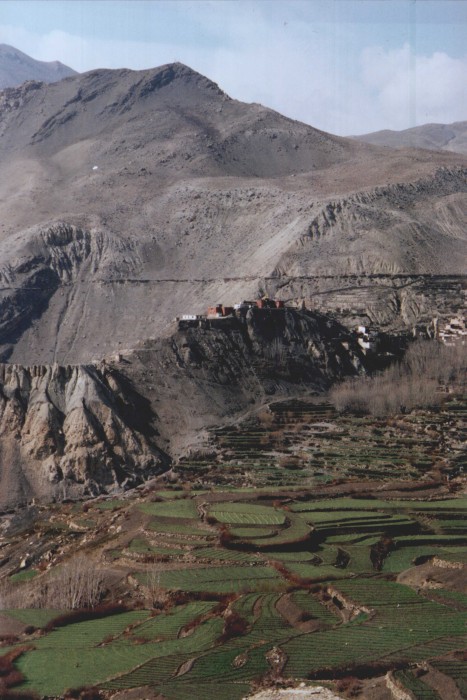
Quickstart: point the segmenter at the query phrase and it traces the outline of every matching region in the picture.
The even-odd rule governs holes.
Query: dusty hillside
[[[451,124],[442,124],[438,123],[428,124],[400,131],[384,130],[354,137],[359,141],[381,146],[386,146],[392,148],[420,148],[434,150],[444,150],[458,153],[467,154],[467,122],[456,122]]]
[[[416,150],[391,151],[331,135],[290,120],[262,106],[231,100],[215,83],[179,63],[147,71],[99,70],[51,84],[33,82],[0,92],[0,358],[4,363],[1,400],[1,472],[3,508],[38,497],[87,495],[135,483],[167,467],[167,457],[180,454],[210,426],[237,419],[272,396],[279,398],[305,391],[325,391],[335,379],[361,370],[362,359],[347,329],[336,320],[336,315],[352,328],[358,320],[393,329],[465,312],[467,157]],[[204,312],[213,303],[231,304],[266,293],[289,302],[305,299],[312,312],[250,310],[245,317],[173,326],[175,315]]]
[[[322,315],[282,310],[250,310],[245,317],[195,323],[181,323],[166,339],[147,341],[136,348],[95,366],[0,366],[0,507],[5,508],[37,498],[44,499],[91,495],[133,485],[167,468],[170,456],[175,456],[200,437],[205,427],[238,417],[272,397],[278,398],[306,391],[321,391],[337,378],[362,371],[364,360],[357,344],[340,324]]]
[[[185,66],[176,63],[146,72],[97,70],[50,85],[32,83],[0,94],[0,155],[3,165],[0,177],[0,301],[0,346],[3,360],[21,363],[88,362],[123,347],[131,347],[144,337],[160,336],[175,314],[204,311],[208,303],[232,303],[258,294],[268,287],[283,298],[311,297],[312,288],[300,280],[307,277],[387,274],[448,275],[465,273],[465,169],[467,161],[463,156],[411,150],[394,152],[327,134],[284,117],[260,105],[249,105],[230,99],[218,86]],[[373,314],[356,294],[333,304],[324,282],[315,298],[315,305]],[[416,292],[410,305],[413,313],[401,317],[397,309],[385,322],[397,326],[417,319],[416,309],[422,305],[428,318],[437,311]],[[386,308],[393,302],[378,290]],[[456,296],[451,284],[446,284],[447,295]]]
[[[19,86],[26,81],[34,80],[49,83],[58,81],[66,77],[76,74],[76,71],[58,61],[47,62],[41,61],[37,61],[14,47],[4,44],[0,44],[0,89]]]

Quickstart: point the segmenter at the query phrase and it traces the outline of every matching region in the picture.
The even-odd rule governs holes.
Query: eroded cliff
[[[205,428],[242,417],[271,398],[323,392],[338,378],[364,371],[365,359],[354,337],[336,321],[322,314],[285,309],[254,309],[229,318],[178,322],[166,338],[145,341],[133,350],[124,351],[95,365],[26,367],[17,365],[0,365],[0,507],[6,508],[38,498],[43,500],[83,497],[132,486],[169,468],[170,458],[181,454],[199,439]]]
[[[5,509],[35,498],[46,499],[76,497],[96,494],[102,491],[136,483],[146,476],[157,473],[164,465],[163,455],[154,446],[150,446],[144,435],[133,428],[123,415],[123,408],[115,392],[115,384],[109,383],[101,371],[92,366],[36,366],[0,365],[0,505]]]

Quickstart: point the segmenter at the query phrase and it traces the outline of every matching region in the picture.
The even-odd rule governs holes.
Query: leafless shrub
[[[74,610],[81,608],[93,608],[99,603],[104,592],[104,578],[102,570],[97,567],[94,561],[83,555],[78,555],[59,567],[53,574],[49,581],[47,589],[47,607]]]
[[[336,690],[339,692],[346,693],[349,698],[357,697],[361,694],[362,690],[362,684],[358,679],[351,676],[347,676],[343,678],[338,680],[336,684]]]
[[[148,593],[148,604],[153,608],[160,609],[167,605],[168,601],[168,593],[161,587],[160,578],[160,571],[157,567],[153,567],[147,570],[146,586]]]
[[[331,394],[331,400],[339,411],[347,410],[370,414],[381,417],[419,407],[435,406],[441,401],[440,387],[453,384],[460,388],[464,385],[467,366],[465,348],[458,346],[449,347],[434,341],[418,341],[410,347],[401,363],[390,367],[382,373],[373,377],[368,377],[349,380],[334,388]]]
[[[14,584],[7,580],[3,580],[0,585],[0,609],[20,609],[37,607],[41,607],[40,603],[41,595],[37,585],[35,581],[26,582],[19,584]]]
[[[435,379],[441,383],[457,382],[462,381],[462,377],[467,367],[467,361],[465,347],[458,343],[451,346],[447,346],[442,343],[431,341],[418,341],[410,346],[404,358],[403,364],[412,375],[422,377],[427,373],[430,378]],[[465,375],[463,379],[465,383]]]
[[[286,446],[289,441],[285,433],[283,428],[279,428],[270,432],[269,435],[271,440],[275,446]]]
[[[24,652],[29,650],[33,647],[20,647],[12,650],[0,658],[0,697],[5,699],[8,695],[7,690],[20,684],[24,681],[24,677],[22,673],[14,667],[14,663]]]
[[[46,607],[50,608],[75,610],[81,608],[94,608],[100,601],[104,593],[104,577],[103,572],[94,561],[83,555],[78,555],[69,561],[61,565],[55,570],[50,572],[46,577],[42,576],[21,584],[13,584],[7,581],[3,582],[0,591],[0,609],[27,608],[39,608]]]
[[[232,638],[245,635],[248,630],[248,622],[237,613],[235,611],[229,610],[226,614],[224,620],[224,626],[223,631],[218,641],[222,644]]]
[[[106,696],[104,692],[92,687],[81,687],[79,688],[66,690],[64,696],[65,700],[100,700]]]

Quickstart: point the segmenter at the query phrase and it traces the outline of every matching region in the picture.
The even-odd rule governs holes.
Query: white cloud
[[[361,59],[362,73],[362,83],[374,99],[374,119],[381,125],[377,128],[402,129],[430,122],[443,122],[447,123],[467,119],[467,58],[453,58],[443,52],[435,52],[430,56],[416,55],[406,43],[401,49],[385,51],[378,47],[369,48],[363,51]]]
[[[36,58],[35,54],[40,40],[40,36],[20,27],[7,25],[0,25],[0,43],[8,44],[31,55]]]

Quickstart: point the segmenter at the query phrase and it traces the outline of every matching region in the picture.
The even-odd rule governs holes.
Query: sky
[[[342,135],[360,134],[383,129],[403,129],[431,122],[449,123],[467,120],[467,0],[0,0],[0,42],[12,45],[38,60],[58,60],[80,72],[100,68],[120,68],[145,69],[176,61],[184,63],[213,80],[232,97],[247,102],[259,102],[288,116],[329,132]]]

